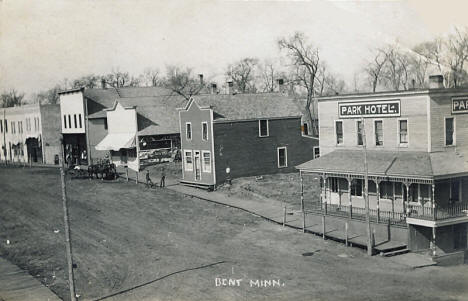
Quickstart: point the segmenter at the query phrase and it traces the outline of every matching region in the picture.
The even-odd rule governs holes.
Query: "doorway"
[[[195,173],[195,180],[199,181],[201,178],[201,164],[200,151],[195,151],[194,154]]]

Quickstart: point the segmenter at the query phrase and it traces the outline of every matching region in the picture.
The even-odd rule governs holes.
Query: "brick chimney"
[[[234,84],[232,80],[228,80],[227,83],[227,92],[225,93],[230,94],[234,94]]]
[[[204,82],[204,78],[203,74],[198,74],[199,80],[200,87],[201,86],[203,86]]]
[[[211,87],[210,92],[212,94],[217,94],[217,84],[215,83],[211,83]]]
[[[444,79],[442,75],[433,75],[429,76],[429,88],[432,89],[440,89],[444,88]]]
[[[284,79],[282,78],[278,78],[276,81],[277,85],[276,92],[283,93],[287,90],[286,89],[284,83]]]

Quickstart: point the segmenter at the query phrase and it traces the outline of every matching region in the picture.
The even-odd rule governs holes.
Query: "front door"
[[[195,150],[194,155],[195,180],[199,181],[201,177],[201,164],[200,151],[196,151]]]

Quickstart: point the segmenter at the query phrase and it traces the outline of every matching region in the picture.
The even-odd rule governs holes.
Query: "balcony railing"
[[[417,205],[409,204],[408,207],[408,217],[429,220],[441,220],[459,217],[468,216],[468,203],[461,203],[459,204],[454,204],[444,207],[436,207],[435,209],[429,206],[422,206],[418,204]]]

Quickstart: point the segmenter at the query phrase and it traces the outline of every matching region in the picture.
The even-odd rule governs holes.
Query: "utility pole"
[[[6,120],[6,111],[4,107],[3,112],[3,118],[2,122],[5,123],[2,125],[3,129],[3,133],[4,147],[3,152],[5,161],[5,165],[7,165],[7,153],[6,136],[7,123]]]
[[[372,254],[373,245],[372,240],[372,235],[370,222],[369,205],[368,182],[368,173],[367,150],[367,139],[365,131],[365,120],[362,116],[361,120],[362,134],[363,141],[364,159],[364,196],[366,213],[367,233],[367,253],[370,257]]]
[[[63,137],[60,142],[61,142],[61,150],[60,154],[61,154],[60,170],[61,180],[62,200],[64,216],[65,237],[66,243],[66,253],[68,268],[68,274],[69,286],[71,301],[76,301],[75,287],[74,282],[73,262],[72,253],[72,247],[70,238],[70,234],[69,217],[67,201],[66,187],[65,176],[64,148],[63,141]]]

